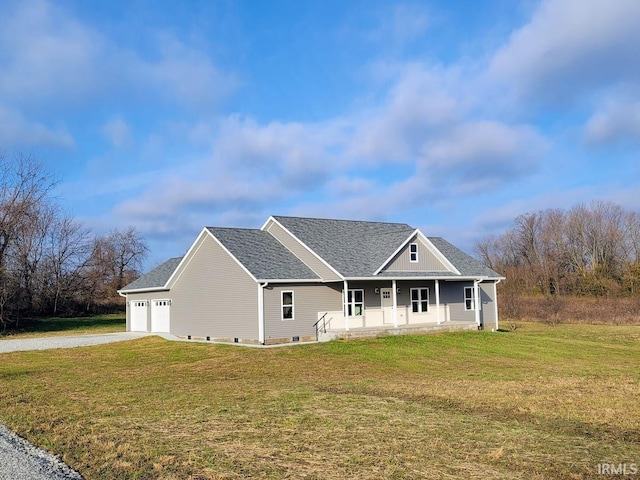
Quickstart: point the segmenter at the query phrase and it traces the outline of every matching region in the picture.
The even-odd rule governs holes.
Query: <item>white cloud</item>
[[[636,99],[618,98],[612,98],[602,104],[596,112],[591,116],[586,125],[585,133],[587,142],[591,144],[605,144],[619,142],[630,142],[634,144],[640,143],[640,100]]]
[[[133,139],[130,128],[126,122],[120,117],[115,117],[103,125],[101,131],[110,141],[115,148],[121,148],[130,145]]]
[[[618,82],[637,82],[640,78],[640,64],[637,60],[637,46],[640,42],[640,2],[633,0],[589,0],[544,0],[534,14],[530,22],[512,34],[509,42],[495,53],[489,72],[496,80],[508,85],[520,96],[542,99],[553,103],[570,101],[586,91]]]
[[[58,148],[71,148],[75,146],[74,137],[64,128],[57,128],[53,129],[42,124],[25,118],[20,112],[11,109],[5,108],[0,105],[0,144],[4,146],[19,146],[23,145],[55,147]]]
[[[12,106],[31,105],[43,105],[51,109],[87,108],[84,100],[111,93],[122,105],[151,98],[156,102],[160,99],[191,109],[210,109],[232,94],[238,84],[233,75],[221,71],[203,51],[167,34],[158,34],[152,38],[152,49],[144,55],[126,45],[118,45],[95,27],[76,18],[73,13],[45,0],[28,0],[2,7],[3,16],[9,19],[0,33],[0,95],[12,99]]]
[[[75,97],[82,97],[87,93],[96,89],[101,83],[101,77],[98,73],[101,58],[104,48],[104,40],[101,35],[93,31],[44,0],[33,0],[19,3],[15,9],[5,6],[3,14],[8,21],[4,22],[0,34],[0,61],[4,67],[0,70],[0,92],[5,96],[13,99],[15,103],[54,100],[62,94],[66,100]]]

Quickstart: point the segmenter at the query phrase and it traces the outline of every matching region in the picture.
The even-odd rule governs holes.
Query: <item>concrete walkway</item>
[[[121,332],[119,333],[67,336],[53,336],[36,338],[0,340],[0,353],[6,353],[18,351],[35,350],[42,350],[62,348],[68,348],[84,346],[90,346],[118,342],[140,338],[149,335],[148,333],[136,332]]]

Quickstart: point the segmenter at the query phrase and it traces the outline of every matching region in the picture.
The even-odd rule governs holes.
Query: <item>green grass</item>
[[[640,463],[640,326],[619,326],[522,324],[516,332],[470,332],[333,342],[274,349],[257,349],[197,343],[169,342],[156,337],[96,347],[0,355],[0,419],[19,434],[61,456],[88,479],[145,478],[181,479],[300,478],[423,479],[603,478],[596,473],[598,463]]]
[[[126,327],[126,321],[124,313],[119,314],[97,315],[93,316],[68,318],[58,317],[25,320],[20,323],[18,329],[4,332],[0,331],[0,339],[11,339],[61,335],[70,335],[95,334],[121,332],[125,331]]]

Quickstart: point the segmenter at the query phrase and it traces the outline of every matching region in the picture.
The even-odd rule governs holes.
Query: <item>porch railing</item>
[[[322,316],[313,326],[315,328],[316,334],[316,339],[318,342],[320,333],[322,330],[322,333],[326,333],[326,318],[329,312],[325,312]]]

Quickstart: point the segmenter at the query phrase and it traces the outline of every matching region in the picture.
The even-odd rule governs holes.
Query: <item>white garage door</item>
[[[151,312],[151,331],[155,332],[170,333],[170,310],[171,300],[153,300]]]
[[[134,301],[130,302],[131,317],[130,330],[133,331],[147,331],[147,319],[148,303],[145,299],[144,301]]]

